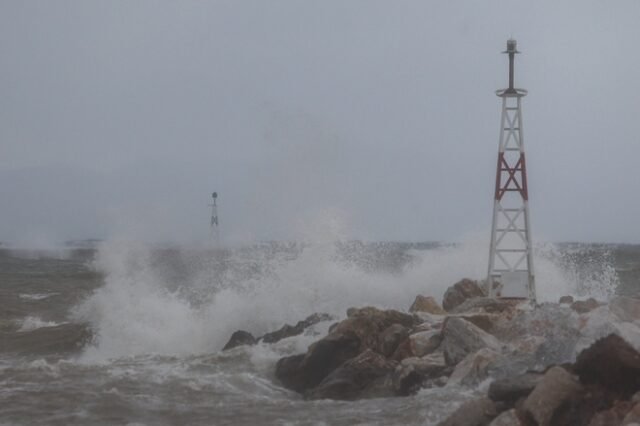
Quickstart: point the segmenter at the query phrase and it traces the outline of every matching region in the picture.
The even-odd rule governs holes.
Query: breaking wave
[[[314,312],[325,312],[341,318],[348,307],[369,305],[406,310],[417,294],[431,295],[440,301],[447,287],[465,277],[480,279],[485,277],[488,254],[488,239],[482,235],[468,238],[463,243],[448,245],[431,245],[321,241],[316,243],[265,244],[226,250],[208,250],[185,248],[159,249],[124,239],[109,240],[100,246],[93,266],[104,275],[105,284],[75,309],[74,318],[91,323],[97,337],[95,343],[84,355],[91,360],[140,354],[190,354],[218,351],[234,330],[243,329],[257,335],[279,328],[285,323],[294,323]],[[544,244],[537,247],[535,257],[537,292],[540,301],[557,301],[561,295],[610,297],[619,281],[606,252],[580,257],[580,248]]]

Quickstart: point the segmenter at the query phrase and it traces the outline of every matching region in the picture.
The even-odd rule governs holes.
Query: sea
[[[0,249],[0,425],[429,425],[438,423],[465,401],[482,392],[486,382],[475,388],[447,387],[424,389],[412,396],[344,402],[324,400],[311,402],[284,388],[273,375],[278,358],[306,351],[307,346],[324,335],[332,322],[345,318],[348,307],[372,306],[407,310],[417,294],[430,295],[440,301],[446,289],[462,278],[485,278],[489,249],[485,238],[472,238],[455,244],[345,241],[303,242],[264,242],[234,246],[146,244],[121,237],[90,245],[74,244],[45,249],[10,247]],[[552,243],[535,245],[535,269],[539,302],[556,301],[561,295],[605,300],[616,294],[635,295],[640,289],[640,245]],[[303,319],[314,312],[330,314],[336,319],[314,325],[303,334],[279,342],[221,351],[231,334],[240,328],[257,336]]]

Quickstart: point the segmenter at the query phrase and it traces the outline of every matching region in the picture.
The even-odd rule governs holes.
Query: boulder
[[[633,424],[640,424],[640,403],[634,403],[636,404],[629,410],[625,416],[622,421],[621,426],[629,426]]]
[[[523,413],[526,417],[535,421],[538,426],[548,426],[559,423],[552,422],[554,417],[564,405],[578,398],[582,388],[576,379],[564,369],[556,366],[549,369],[523,403],[522,408]]]
[[[434,315],[422,312],[413,313],[417,325],[413,328],[413,332],[425,331],[430,330],[441,330],[444,324],[446,317],[438,315]]]
[[[601,411],[592,416],[588,425],[591,426],[619,426],[623,423],[633,406],[629,401],[619,401],[607,410]]]
[[[640,320],[640,299],[631,297],[620,296],[612,299],[609,303],[609,308],[612,313],[622,321],[631,322]]]
[[[462,303],[449,310],[450,313],[456,314],[476,312],[485,313],[502,313],[514,310],[515,302],[511,300],[490,298],[488,297],[480,296],[478,297],[474,297],[466,300]]]
[[[532,373],[526,373],[520,375],[502,378],[494,381],[490,384],[488,391],[489,398],[495,401],[502,401],[511,404],[515,403],[518,399],[528,396],[542,379],[542,374]]]
[[[574,336],[560,336],[548,338],[536,348],[534,355],[540,366],[544,367],[552,365],[565,363],[573,361],[575,356],[575,349],[578,342],[578,338]]]
[[[392,359],[399,362],[406,358],[415,357],[412,349],[411,340],[407,338],[399,344],[397,348],[391,358]]]
[[[463,279],[446,290],[443,299],[442,307],[448,312],[468,299],[485,296],[484,292],[480,287],[477,282],[469,279]]]
[[[424,312],[435,315],[446,315],[446,311],[444,311],[432,296],[425,297],[421,295],[417,295],[413,303],[409,309],[409,312]]]
[[[392,373],[396,367],[395,363],[387,360],[381,355],[368,349],[356,357],[349,360],[333,371],[316,386],[305,394],[306,398],[311,400],[322,399],[347,400],[353,400],[361,398],[368,386],[375,384],[380,385],[376,380],[386,377]]]
[[[540,367],[532,354],[519,354],[506,352],[490,364],[487,368],[487,374],[497,380],[521,375],[529,371],[533,371]]]
[[[258,341],[252,334],[246,331],[242,330],[238,330],[232,334],[229,340],[223,348],[223,351],[229,350],[239,346],[246,345],[255,345]]]
[[[462,405],[452,414],[449,417],[439,424],[439,426],[486,426],[490,424],[493,419],[497,417],[502,410],[502,406],[486,397],[481,397],[467,402]]]
[[[297,355],[281,358],[276,365],[276,376],[286,388],[301,392],[316,386],[330,373],[342,364],[360,353],[361,341],[354,333],[338,333],[334,332],[310,346],[306,354]]]
[[[301,334],[309,327],[323,321],[327,321],[333,319],[330,315],[323,313],[314,313],[303,320],[298,322],[295,326],[293,326],[286,324],[283,327],[276,331],[265,334],[260,340],[266,343],[274,343],[285,338]]]
[[[616,334],[611,334],[606,337],[597,341],[579,354],[573,368],[574,372],[579,376],[582,383],[599,385],[628,399],[640,389],[640,354],[628,343]]]
[[[491,422],[489,426],[524,426],[524,424],[517,416],[516,409],[511,409],[503,412]]]
[[[434,353],[421,358],[415,357],[404,359],[396,368],[393,375],[393,384],[396,394],[400,396],[404,396],[412,394],[421,388],[425,381],[429,379],[434,379],[439,377],[446,373],[447,367],[444,361],[444,356],[440,353]]]
[[[327,336],[311,345],[302,359],[289,357],[281,359],[276,366],[276,375],[285,387],[301,392],[315,387],[334,370],[348,360],[369,349],[376,352],[380,349],[380,335],[389,327],[397,323],[407,328],[414,326],[414,316],[393,310],[382,310],[372,307],[367,307],[360,309],[350,309],[348,318],[334,326]]]
[[[488,348],[483,348],[474,353],[470,354],[466,357],[456,366],[448,380],[447,385],[474,385],[485,379],[487,375],[487,368],[489,364],[499,358],[500,354],[493,350]]]
[[[497,314],[479,313],[466,313],[468,314],[456,315],[472,323],[490,334],[496,332],[501,321],[503,317]]]
[[[502,350],[502,344],[494,337],[473,324],[461,318],[454,317],[450,317],[446,322],[443,329],[443,340],[441,346],[448,366],[457,364],[461,361],[468,355],[486,347],[498,352]]]
[[[558,303],[561,304],[567,304],[571,305],[574,301],[574,299],[573,297],[569,295],[564,295],[566,296],[561,296]]]
[[[400,324],[393,324],[382,331],[378,338],[378,352],[386,357],[391,356],[396,350],[399,344],[407,338],[409,333],[409,329]]]
[[[593,298],[588,299],[583,301],[577,301],[573,302],[570,306],[575,312],[580,313],[586,313],[591,311],[598,307],[599,305],[598,301]]]
[[[359,353],[367,349],[378,350],[379,336],[382,332],[392,325],[397,324],[410,329],[415,323],[414,316],[393,310],[382,310],[372,307],[368,307],[360,309],[353,309],[347,319],[337,324],[332,330],[330,334],[339,333],[351,333],[358,337],[361,345]]]
[[[430,330],[411,334],[409,338],[412,353],[417,357],[421,357],[429,354],[435,351],[440,345],[442,341],[442,333],[437,330]]]

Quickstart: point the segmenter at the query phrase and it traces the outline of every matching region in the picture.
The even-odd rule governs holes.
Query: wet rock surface
[[[526,373],[521,375],[512,376],[496,380],[489,385],[488,394],[489,398],[495,401],[501,401],[509,403],[514,403],[519,399],[528,396],[542,379],[542,374],[532,373]]]
[[[248,345],[254,345],[261,341],[265,343],[275,343],[286,338],[302,334],[308,328],[323,321],[328,321],[333,319],[330,315],[323,313],[315,313],[302,320],[297,323],[293,326],[286,324],[278,330],[269,333],[257,338],[250,333],[244,330],[239,330],[233,333],[229,340],[223,348],[223,351],[232,349],[239,346]]]
[[[393,376],[393,384],[396,395],[403,396],[412,394],[419,390],[425,382],[445,376],[450,372],[450,368],[445,364],[443,353],[434,353],[421,358],[415,357],[404,359],[395,370]]]
[[[464,404],[449,417],[437,426],[485,426],[490,424],[492,420],[498,416],[502,410],[502,408],[500,404],[493,401],[486,397],[481,397],[468,402]]]
[[[409,309],[409,312],[425,312],[430,314],[439,315],[446,315],[446,311],[440,306],[432,296],[426,296],[418,295],[413,303]]]
[[[574,301],[570,306],[573,310],[579,313],[586,313],[596,309],[599,305],[598,301],[592,298],[582,301]]]
[[[391,382],[389,382],[389,392],[378,389],[374,392],[367,393],[367,388],[376,383],[377,379],[385,378],[393,372],[396,366],[395,362],[388,360],[383,356],[368,349],[357,356],[347,361],[334,370],[317,385],[305,395],[307,399],[327,399],[350,400],[360,399],[364,395],[371,397],[376,397],[391,393]]]
[[[311,345],[306,354],[287,357],[280,359],[276,365],[276,377],[287,387],[299,392],[305,391],[318,385],[326,376],[345,362],[361,353],[360,349],[362,345],[360,338],[353,332],[335,332]]]
[[[264,334],[260,340],[266,343],[274,343],[286,338],[301,334],[308,328],[322,321],[328,321],[332,319],[330,315],[323,313],[314,313],[305,319],[297,323],[293,326],[286,324],[279,330]]]
[[[252,334],[246,331],[242,330],[238,330],[232,334],[229,340],[223,348],[223,351],[229,350],[239,346],[248,345],[255,345],[258,341]]]
[[[618,335],[612,334],[597,341],[590,347],[586,349],[578,356],[573,368],[574,372],[579,376],[582,383],[589,384],[596,384],[606,388],[618,394],[623,398],[627,399],[640,390],[640,354],[628,343]]]
[[[525,400],[522,406],[522,411],[527,419],[532,419],[539,425],[551,425],[557,410],[564,405],[569,403],[573,400],[578,399],[582,388],[576,377],[574,377],[568,372],[564,368],[556,366],[548,370]]]
[[[463,279],[445,291],[442,306],[447,312],[453,311],[452,310],[463,303],[468,299],[485,296],[483,289],[479,286],[477,282],[469,279]]]
[[[502,344],[493,336],[484,331],[470,322],[458,317],[450,317],[445,324],[442,332],[443,336],[442,347],[447,365],[454,365],[463,360],[466,356],[483,348],[489,348],[497,352],[501,350]]]
[[[379,336],[378,352],[387,357],[391,356],[396,350],[402,341],[403,342],[409,336],[410,329],[400,324],[393,324],[385,329]]]

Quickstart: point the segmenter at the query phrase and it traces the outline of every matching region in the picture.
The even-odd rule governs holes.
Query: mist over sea
[[[258,335],[298,321],[315,312],[326,312],[341,320],[349,307],[373,306],[406,310],[417,294],[432,295],[440,301],[446,288],[463,277],[482,279],[486,273],[488,249],[485,238],[472,238],[457,244],[342,241],[260,243],[227,248],[149,245],[121,238],[100,242],[96,248],[2,249],[0,257],[0,424],[144,424],[148,425],[181,424],[285,424],[289,425],[434,424],[482,389],[449,387],[424,389],[412,397],[365,400],[355,402],[307,401],[281,386],[273,374],[278,358],[301,352],[329,328],[331,321],[320,323],[303,333],[272,345],[262,344],[220,352],[233,331],[242,329]],[[588,244],[541,244],[536,247],[535,266],[540,302],[557,300],[561,295],[592,296],[604,301],[615,294],[636,294],[640,267],[640,246]],[[85,325],[93,337],[85,347],[74,346]]]

